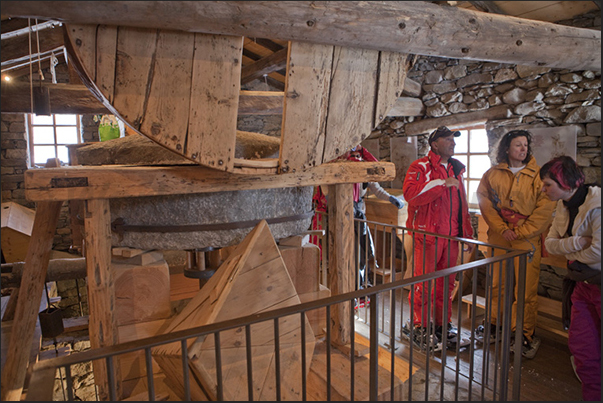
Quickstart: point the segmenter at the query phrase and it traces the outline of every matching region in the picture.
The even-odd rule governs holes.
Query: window
[[[487,133],[484,125],[479,125],[461,129],[457,129],[462,133],[459,137],[455,139],[456,144],[454,157],[466,165],[465,182],[465,186],[467,193],[467,198],[470,208],[478,208],[478,203],[476,193],[479,183],[483,175],[491,166],[491,162],[488,153],[489,146]]]
[[[53,158],[58,157],[62,164],[69,164],[69,155],[67,145],[80,143],[80,116],[73,114],[58,114],[47,116],[42,115],[28,114],[28,119],[30,156],[31,166],[44,166],[49,158]]]

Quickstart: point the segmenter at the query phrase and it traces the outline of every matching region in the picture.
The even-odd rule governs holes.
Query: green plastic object
[[[105,124],[101,124],[99,127],[99,131],[100,141],[105,141],[118,138],[120,137],[120,130],[118,126],[117,125]]]

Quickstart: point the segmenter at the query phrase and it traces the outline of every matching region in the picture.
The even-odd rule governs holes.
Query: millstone
[[[296,235],[308,229],[311,222],[312,197],[313,187],[302,187],[234,191],[209,193],[112,199],[110,203],[112,228],[112,245],[142,249],[187,250],[211,247],[218,248],[235,245],[241,242],[260,220],[266,219],[275,239]],[[134,165],[190,164],[190,161],[139,135],[133,135],[81,147],[76,150],[78,161],[85,165],[129,164]],[[267,155],[274,158],[274,146],[278,139],[255,133],[238,132],[236,158],[261,159]]]

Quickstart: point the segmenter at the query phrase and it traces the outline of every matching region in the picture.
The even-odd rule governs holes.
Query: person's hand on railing
[[[504,231],[502,235],[504,239],[510,242],[516,240],[517,238],[517,234],[512,230],[508,229]]]

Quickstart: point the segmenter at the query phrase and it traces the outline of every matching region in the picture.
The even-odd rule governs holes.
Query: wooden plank
[[[350,357],[335,349],[331,351],[330,360],[331,401],[351,401],[350,387],[354,387],[354,401],[370,401],[369,366],[369,359],[365,357],[354,358],[354,380],[350,385]],[[326,356],[327,358],[325,342],[317,343],[316,350],[311,363],[307,381],[308,385],[307,390],[309,401],[327,401],[328,378]],[[391,401],[391,373],[388,367],[383,367],[378,370],[377,381],[377,401]],[[394,401],[401,401],[403,384],[400,378],[394,374]]]
[[[241,90],[239,97],[238,115],[265,115],[282,114],[283,112],[284,93],[279,91],[245,91]]]
[[[97,29],[96,54],[95,62],[96,64],[96,74],[93,78],[96,85],[111,105],[114,100],[115,80],[115,73],[117,54],[117,26],[100,25]]]
[[[378,90],[373,124],[373,128],[377,126],[386,116],[393,116],[388,113],[397,102],[397,99],[402,95],[405,84],[406,75],[410,67],[411,56],[394,52],[380,52],[379,60],[378,83]]]
[[[323,163],[338,157],[369,136],[373,127],[373,119],[377,80],[376,73],[378,66],[379,52],[374,50],[367,50],[355,48],[344,48],[339,46],[334,49],[332,77],[331,81],[323,158]]]
[[[236,123],[240,85],[240,63],[242,51],[242,37],[235,37],[212,35],[196,34],[192,84],[187,143],[184,149],[184,155],[201,164],[221,170],[232,171],[233,167],[236,137]]]
[[[141,166],[137,167],[115,166],[63,167],[50,170],[45,169],[29,170],[25,171],[25,195],[31,201],[117,198],[121,197],[184,194],[253,189],[261,189],[345,183],[366,182],[372,181],[379,182],[393,179],[395,174],[394,164],[387,162],[366,162],[342,161],[321,165],[311,169],[293,174],[281,175],[244,175],[218,171],[200,166],[185,166],[157,167]]]
[[[63,318],[64,333],[77,332],[77,331],[88,330],[88,325],[89,319],[88,314],[84,316],[80,316],[68,318]]]
[[[87,275],[89,316],[89,331],[91,348],[96,348],[118,344],[118,338],[115,291],[115,287],[113,272],[110,268],[111,264],[111,232],[109,200],[101,199],[97,200],[87,200],[85,208],[85,242]],[[99,389],[99,395],[103,401],[109,398],[107,367],[104,360],[95,360],[93,364],[95,382]],[[121,377],[119,371],[119,357],[114,357],[114,363],[117,397],[121,397]]]
[[[309,243],[305,245],[296,247],[279,245],[279,251],[292,281],[298,294],[302,294],[319,290],[320,248],[315,245]]]
[[[301,42],[292,42],[289,47],[288,71],[283,111],[283,121],[281,130],[280,169],[283,173],[294,172],[320,165],[324,162],[322,156],[324,149],[326,120],[328,111],[328,101],[333,51],[333,46],[318,45]]]
[[[28,388],[25,400],[32,401],[53,401],[53,395],[55,382],[56,368],[46,368],[41,370],[34,370],[30,382],[31,384],[37,386],[34,388]],[[15,400],[21,400],[20,398]]]
[[[169,322],[169,318],[151,321],[135,323],[124,325],[118,327],[119,339],[119,343],[123,343],[136,340],[140,340],[144,338],[155,336],[163,333]],[[146,358],[144,349],[120,355],[120,365],[122,381],[144,377],[146,377]],[[153,372],[155,375],[161,372],[160,367],[153,359]]]
[[[163,251],[153,250],[151,251],[147,251],[132,257],[112,256],[112,262],[114,263],[131,265],[146,266],[159,261],[159,260],[163,260]]]
[[[113,256],[120,256],[126,258],[130,258],[141,255],[147,251],[136,248],[122,247],[111,247],[111,252]]]
[[[353,232],[353,188],[351,184],[341,184],[328,186],[328,223],[329,257],[328,267],[330,268],[329,279],[330,290],[332,295],[337,295],[353,291],[355,287],[354,276],[353,251],[354,251],[353,238],[348,235]],[[345,345],[350,343],[350,329],[349,316],[350,304],[339,304],[331,310],[331,332],[332,342],[339,345]]]
[[[39,1],[6,3],[2,14],[23,17],[32,16],[48,19],[59,19],[65,22],[98,23],[121,25],[144,25],[150,27],[198,32],[203,31],[215,34],[232,35],[310,42],[458,59],[481,60],[505,63],[577,70],[601,70],[601,31],[566,26],[539,21],[487,13],[423,2],[391,2],[339,1],[317,4],[312,1],[280,2],[241,2],[229,1],[192,3],[183,1],[161,3],[131,2],[127,1],[83,3],[73,8],[71,4]]]
[[[181,32],[160,30],[157,35],[157,41],[155,51],[152,56],[153,60],[151,76],[147,85],[148,94],[145,101],[144,115],[139,130],[142,133],[171,150],[181,153],[190,158],[197,150],[187,155],[189,151],[187,147],[187,134],[191,96],[190,84],[193,66],[192,60],[195,46],[195,34]],[[156,35],[149,31],[147,36],[151,39]],[[145,92],[138,90],[139,93]]]
[[[29,354],[29,343],[25,342],[33,338],[39,307],[39,300],[33,296],[41,296],[43,288],[51,250],[62,202],[42,202],[37,204],[36,214],[32,233],[30,246],[27,251],[26,262],[19,290],[32,298],[20,298],[17,303],[14,322],[9,343],[8,353],[2,374],[2,400],[20,400],[26,373]]]
[[[152,78],[153,57],[157,49],[157,43],[159,34],[158,30],[126,27],[119,27],[117,33],[117,48],[115,66],[115,82],[113,106],[119,116],[136,130],[140,129],[145,112],[145,106],[148,94],[146,90],[142,91],[141,89],[147,89],[150,84],[149,79]]]
[[[63,26],[65,37],[65,45],[69,52],[69,59],[77,61],[80,72],[93,81],[96,76],[96,40],[97,38],[96,25],[69,24]]]

